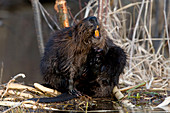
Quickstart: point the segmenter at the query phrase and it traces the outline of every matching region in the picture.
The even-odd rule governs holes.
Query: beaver
[[[44,80],[54,88],[63,93],[64,92],[74,93],[78,93],[74,85],[74,79],[76,79],[82,73],[84,69],[83,69],[87,60],[87,56],[89,53],[91,48],[102,46],[104,39],[101,38],[100,33],[99,36],[95,36],[95,31],[100,29],[99,24],[96,17],[88,17],[81,21],[77,24],[74,26],[67,28],[64,29],[55,33],[49,40],[45,48],[45,52],[40,64],[42,75],[44,76]]]
[[[41,72],[44,77],[45,82],[55,89],[63,93],[59,96],[54,98],[37,99],[30,99],[35,101],[39,99],[39,102],[56,102],[63,101],[78,97],[85,94],[86,95],[94,97],[103,97],[110,96],[112,91],[113,87],[118,85],[119,76],[123,71],[124,67],[126,63],[126,55],[123,49],[117,46],[108,39],[110,38],[103,38],[100,33],[100,26],[98,22],[96,17],[92,16],[93,17],[88,17],[82,20],[77,24],[73,26],[59,31],[54,34],[49,40],[45,48],[45,52],[40,64]]]

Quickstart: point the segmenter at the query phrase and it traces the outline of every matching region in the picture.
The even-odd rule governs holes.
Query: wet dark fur
[[[71,90],[76,90],[75,83],[74,84],[75,79],[83,73],[84,68],[87,61],[87,56],[90,52],[91,48],[101,46],[103,39],[101,38],[95,38],[94,36],[94,32],[96,28],[97,30],[97,25],[99,25],[96,18],[94,17],[90,17],[81,21],[76,25],[72,27],[64,29],[55,33],[50,39],[46,46],[44,56],[41,61],[41,71],[44,77],[44,80],[54,88],[61,92],[66,92],[70,91],[71,93],[75,91]],[[71,79],[73,79],[73,83],[70,83]],[[72,84],[74,85],[69,85]]]
[[[73,89],[79,90],[82,94],[86,94],[90,96],[99,97],[103,97],[110,96],[112,91],[113,87],[118,85],[119,76],[123,71],[124,67],[126,63],[126,56],[124,50],[112,43],[107,39],[101,38],[103,37],[97,38],[94,37],[94,31],[99,23],[89,21],[89,18],[86,18],[78,23],[78,24],[72,27],[64,29],[55,33],[50,39],[46,46],[44,56],[41,61],[41,71],[45,81],[54,88],[63,93],[70,92],[70,83],[69,81],[72,77],[73,81]]]
[[[118,85],[119,80],[119,76],[123,71],[124,67],[126,63],[126,55],[124,51],[119,47],[113,44],[112,46],[108,46],[106,42],[105,48],[101,50],[102,49],[92,49],[89,55],[88,55],[86,72],[84,74],[83,73],[79,82],[81,84],[77,85],[77,88],[79,91],[91,96],[96,97],[104,97],[111,96],[113,88],[113,87]]]

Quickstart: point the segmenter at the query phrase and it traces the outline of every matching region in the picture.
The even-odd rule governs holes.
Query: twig
[[[123,21],[123,37],[125,40],[126,36],[126,21]],[[122,16],[123,20],[125,20],[125,16],[123,12],[122,11]],[[122,5],[121,0],[119,0],[120,7],[122,8]]]
[[[28,98],[33,98],[33,96],[31,94],[27,93],[25,93],[17,91],[12,90],[8,90],[8,93],[14,95],[23,97]]]
[[[102,22],[102,18],[103,10],[104,0],[98,0],[98,19],[101,24]]]
[[[67,9],[66,0],[56,0],[56,2],[54,8],[57,12],[58,14],[59,12],[59,20],[61,24],[59,24],[63,27],[61,28],[68,27],[69,27],[68,13]]]
[[[56,96],[62,94],[56,90],[45,87],[37,83],[34,83],[34,87],[38,89],[39,89],[39,90],[52,95],[52,94]]]
[[[42,5],[39,5],[41,12],[46,22],[50,29],[54,32],[54,29],[53,28],[46,17],[42,7]],[[39,2],[39,4],[40,4],[40,3]]]
[[[23,85],[16,83],[13,83],[9,84],[8,88],[11,89],[20,89],[18,90],[28,89],[28,91],[37,93],[42,95],[43,93],[39,91],[34,88],[29,86]]]
[[[88,107],[88,100],[86,103],[86,108],[85,113],[87,113]]]
[[[117,98],[115,99],[121,100],[124,96],[118,88],[116,85],[113,89],[113,95]]]
[[[105,12],[105,22],[106,26],[109,20],[108,9],[109,11],[110,5],[110,0],[106,0],[105,5],[106,3]]]
[[[125,97],[122,93],[117,87],[116,85],[113,89],[113,93],[118,100],[124,105],[127,107],[134,108],[136,106],[134,105],[130,102],[130,101],[125,99]]]
[[[126,75],[128,75],[128,73],[129,73],[135,68],[137,68],[135,67],[141,64],[145,61],[152,57],[153,56],[150,56],[148,57],[137,64],[128,70],[125,74]],[[127,76],[127,77],[128,77],[129,76]]]
[[[16,97],[7,97],[3,98],[3,101],[15,101],[16,99]],[[23,100],[25,98],[23,97],[17,97],[18,100],[18,98]]]
[[[139,25],[139,23],[141,16],[142,11],[144,6],[145,0],[143,0],[141,6],[138,16],[135,27],[133,33],[131,44],[131,48],[130,57],[129,65],[129,69],[131,69],[132,65],[131,67],[132,63],[132,58],[134,50],[134,43],[136,34],[137,28]]]
[[[44,45],[42,32],[42,28],[40,16],[40,13],[38,5],[39,0],[31,0],[32,5],[34,14],[35,25],[37,36],[38,45],[40,53],[41,58],[42,57],[44,52]]]
[[[143,86],[147,83],[145,82],[143,83],[142,83],[138,85],[135,86],[127,91],[126,92],[128,93],[139,87]]]
[[[4,67],[4,63],[2,62],[1,66],[0,79],[0,85],[2,82],[3,73]]]
[[[40,107],[45,110],[61,111],[68,111],[66,110],[61,110],[50,107],[46,107],[45,104],[36,103],[31,101],[16,102],[6,101],[0,101],[0,105],[3,106],[7,106],[12,107],[2,112],[5,113],[6,113],[15,108],[21,106],[25,108],[29,108],[36,109]]]
[[[152,19],[152,12],[153,4],[153,0],[150,0],[150,12],[149,25],[149,33],[151,36],[151,31]]]
[[[78,23],[77,22],[73,16],[70,10],[70,8],[68,8],[69,13],[74,23]]]
[[[78,13],[76,14],[75,18],[76,17],[78,16],[76,15],[80,13],[86,9],[85,13],[84,18],[88,17],[89,14],[91,9],[96,5],[97,5],[97,4],[96,0],[90,0],[86,6]],[[93,3],[96,2],[93,6],[91,6],[92,4]]]
[[[168,40],[168,42],[167,40],[168,44],[169,56],[170,58],[170,38],[169,40],[170,36],[169,38],[168,26],[166,12],[166,3],[167,3],[166,0],[164,0],[164,8],[163,12],[164,14],[165,28]],[[167,5],[168,5],[169,4],[167,4]]]
[[[122,7],[123,8],[118,9],[115,11],[109,13],[110,15],[115,13],[119,13],[121,11],[129,8],[143,3],[139,2],[134,2],[136,3],[131,3],[127,5]],[[146,2],[145,1],[145,3],[146,3]]]
[[[55,25],[59,31],[61,29],[57,23],[50,15],[41,4],[39,1],[38,3],[41,8],[48,16]]]
[[[3,97],[7,92],[11,83],[13,82],[19,77],[25,78],[26,77],[25,74],[18,74],[12,78],[7,84],[5,92],[2,94],[1,99],[1,101]]]
[[[5,106],[12,106],[12,107],[2,112],[5,113],[6,113],[15,108],[20,106],[22,103],[23,102],[14,102],[6,101],[2,101],[1,100],[0,105]]]
[[[155,52],[153,44],[151,40],[152,29],[151,24],[152,26],[152,14],[153,4],[153,0],[151,0],[150,3],[150,12],[149,25],[149,33],[148,38],[150,38],[150,44],[152,52],[155,54]]]
[[[82,10],[81,0],[79,0],[79,9]],[[83,19],[83,15],[84,14],[80,13],[81,19]]]

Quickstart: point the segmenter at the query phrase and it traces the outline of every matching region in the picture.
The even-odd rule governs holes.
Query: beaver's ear
[[[74,27],[75,30],[79,30],[82,26],[84,24],[80,23],[82,24],[76,24]]]
[[[90,20],[90,23],[98,25],[98,22],[96,17],[92,16],[93,17],[89,17],[88,20],[89,22]]]
[[[85,20],[89,22],[89,24],[97,26],[98,25],[99,25],[97,18],[94,16],[92,16],[85,19]]]
[[[81,23],[76,25],[76,29],[79,30],[82,26],[84,24]]]
[[[73,28],[73,30],[78,30],[78,25],[74,25]]]

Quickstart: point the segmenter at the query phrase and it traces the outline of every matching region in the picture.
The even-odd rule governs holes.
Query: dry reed
[[[127,65],[124,72],[123,76],[120,79],[121,84],[124,84],[128,86],[131,85],[136,85],[140,83],[146,82],[146,88],[156,87],[155,86],[152,82],[157,79],[161,79],[160,84],[160,88],[166,88],[170,87],[170,83],[169,85],[168,80],[170,77],[170,62],[169,55],[165,56],[167,54],[169,54],[170,48],[169,39],[168,22],[169,18],[168,17],[165,9],[166,7],[165,2],[167,1],[164,1],[164,8],[161,9],[164,14],[164,19],[162,19],[165,25],[165,29],[164,27],[165,33],[164,37],[153,37],[152,34],[153,29],[152,25],[154,22],[153,21],[155,17],[153,17],[153,10],[157,10],[155,9],[157,8],[153,9],[154,1],[152,0],[143,0],[140,2],[129,3],[129,4],[123,6],[121,0],[119,0],[119,6],[113,7],[112,6],[108,7],[107,5],[102,6],[108,8],[107,12],[101,13],[107,18],[107,22],[103,22],[105,18],[103,18],[102,23],[109,38],[113,40],[113,42],[125,49],[127,53],[128,57]],[[85,11],[85,18],[89,15],[93,15],[97,16],[97,11],[98,9],[97,4],[98,0],[92,0],[85,8],[80,11],[81,13],[84,9]],[[158,45],[154,45],[154,41],[159,41],[162,42]],[[134,10],[133,12],[128,12],[129,7],[130,8]],[[106,17],[105,13],[109,13]],[[153,46],[157,46],[158,49],[157,49]],[[133,17],[136,15],[135,19]],[[77,14],[75,18],[78,16]],[[95,12],[92,14],[90,13]]]

